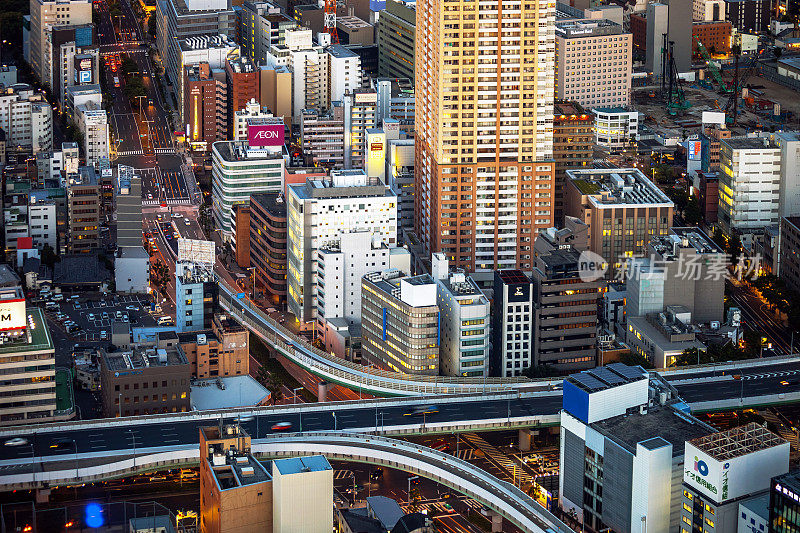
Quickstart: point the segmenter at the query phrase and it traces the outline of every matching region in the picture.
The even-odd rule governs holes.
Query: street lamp
[[[297,392],[303,389],[303,387],[300,387],[292,389],[294,395],[293,400],[293,404],[296,404],[296,400],[298,399],[298,395]]]
[[[336,413],[334,412],[332,412],[332,414],[334,422],[334,431],[337,431],[337,420]]]
[[[413,476],[408,478],[408,493],[407,491],[408,497],[408,502],[410,505],[411,501],[411,494],[410,492],[411,482],[415,480],[419,479],[419,476]]]

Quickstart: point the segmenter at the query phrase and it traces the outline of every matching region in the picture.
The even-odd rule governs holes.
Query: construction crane
[[[733,91],[728,99],[724,109],[726,116],[726,123],[733,124],[737,123],[738,107],[738,99],[744,86],[749,78],[758,67],[758,61],[764,49],[763,49],[752,57],[748,66],[743,75],[739,78],[738,69],[738,61],[739,55],[735,54],[735,81],[733,85]],[[728,115],[732,107],[732,117]]]
[[[668,71],[668,87],[666,91],[667,108],[669,115],[677,115],[678,112],[688,109],[692,105],[686,99],[678,73],[674,58],[674,41],[669,41],[666,54],[667,62],[666,67]]]
[[[328,33],[331,37],[331,44],[339,44],[339,40],[336,21],[336,16],[337,0],[325,0],[324,5],[324,31]]]
[[[713,59],[703,44],[695,37],[693,37],[697,45],[699,51],[706,62],[707,68],[718,85],[720,92],[727,93],[731,91],[729,87],[725,82],[719,70],[713,62]]]

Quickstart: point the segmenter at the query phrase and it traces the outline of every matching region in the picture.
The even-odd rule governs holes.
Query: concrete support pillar
[[[49,496],[51,492],[51,489],[36,489],[36,503],[49,503]]]
[[[330,385],[327,381],[320,381],[318,384],[318,402],[327,402],[327,395]]]
[[[532,437],[530,429],[520,429],[518,432],[518,447],[521,452],[526,452],[530,451],[531,447],[531,443]]]
[[[503,529],[503,518],[499,514],[493,513],[491,514],[492,530],[491,528],[492,533],[502,533]]]

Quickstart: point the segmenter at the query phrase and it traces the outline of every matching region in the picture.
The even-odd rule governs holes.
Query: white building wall
[[[648,533],[669,533],[670,529],[672,469],[672,445],[663,440],[663,445],[658,448],[651,450],[637,443],[636,453],[633,459],[633,477],[635,489],[632,493],[631,508],[631,522],[632,531],[636,531],[639,526]]]
[[[730,229],[748,234],[768,226],[780,224],[779,208],[781,182],[781,149],[773,147],[763,148],[751,148],[733,149],[728,152],[723,148],[721,152],[721,167],[725,175],[723,181],[727,179],[730,185],[731,196],[726,195],[724,183],[720,183],[720,210],[730,218]],[[743,236],[743,243],[748,244],[747,238]],[[725,155],[730,153],[730,159]]]
[[[347,92],[351,92],[360,87],[361,83],[361,60],[359,56],[355,54],[345,57],[337,57],[329,52],[327,53],[328,63],[328,70],[330,77],[329,88],[330,86],[328,106],[333,101],[340,101]]]
[[[116,291],[120,293],[134,293],[147,294],[149,287],[149,261],[147,257],[125,258],[117,257],[115,260],[115,277]]]
[[[273,496],[273,533],[330,533],[333,529],[333,469],[281,475],[279,470],[274,465],[272,470],[273,480],[272,484]]]
[[[780,202],[779,217],[800,216],[800,136],[795,132],[782,132],[774,134],[773,138],[781,151],[781,177],[779,197]]]
[[[57,229],[56,208],[55,204],[31,204],[28,210],[29,234],[33,239],[33,244],[35,248],[42,249],[46,243],[55,251],[57,250]]]

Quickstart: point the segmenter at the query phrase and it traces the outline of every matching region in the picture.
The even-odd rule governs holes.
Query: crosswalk
[[[162,201],[157,199],[150,200],[150,199],[145,200],[144,198],[142,201],[142,205],[147,207],[148,206],[158,206],[164,203],[169,206],[193,205],[192,200],[188,198],[174,198],[170,199],[166,199]]]
[[[467,433],[462,435],[463,439],[475,448],[479,449],[489,460],[506,472],[511,479],[516,481],[521,485],[534,482],[534,477],[530,474],[521,466],[519,461],[506,455],[474,433]]]
[[[354,472],[350,470],[334,470],[334,480],[339,480],[350,479],[354,477]]]
[[[176,150],[173,148],[155,148],[154,151],[157,154],[175,154]]]
[[[141,155],[143,155],[144,152],[141,150],[133,150],[131,151],[125,151],[117,152],[117,155],[120,156]]]
[[[474,456],[473,453],[473,449],[469,448],[465,449],[462,449],[458,450],[457,458],[458,456],[458,458],[463,460],[468,461],[472,460]]]

